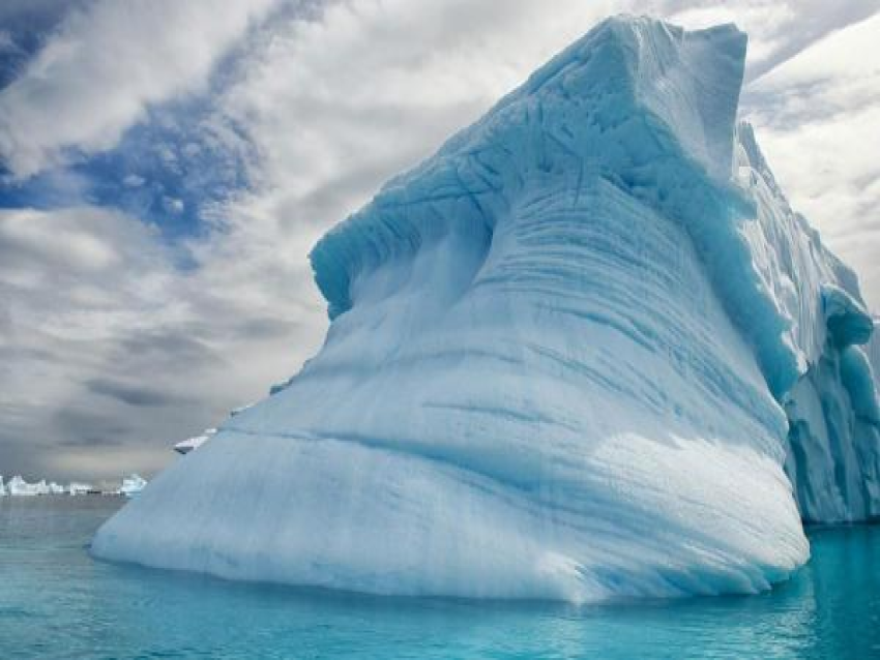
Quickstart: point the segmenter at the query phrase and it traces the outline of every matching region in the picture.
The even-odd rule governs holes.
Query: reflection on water
[[[561,658],[565,657],[776,658],[880,657],[880,526],[812,530],[813,560],[790,581],[765,595],[621,603],[576,607],[562,604],[475,602],[434,599],[387,599],[271,586],[230,583],[204,577],[99,563],[89,558],[84,548],[94,531],[122,502],[115,497],[0,499],[0,657],[37,658],[186,657],[225,658],[319,658],[341,656],[364,658]]]

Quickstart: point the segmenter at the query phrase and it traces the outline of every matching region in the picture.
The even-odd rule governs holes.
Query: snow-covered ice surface
[[[544,66],[474,125],[453,137],[435,156],[387,184],[371,203],[323,237],[310,256],[332,320],[323,349],[271,397],[226,421],[211,441],[167,470],[99,531],[91,548],[100,557],[228,576],[380,593],[594,600],[612,597],[755,592],[785,578],[810,555],[800,520],[860,520],[879,513],[877,392],[862,346],[872,334],[854,275],[832,255],[781,194],[748,126],[736,120],[747,37],[731,25],[693,33],[644,18],[607,20]]]
[[[200,435],[192,437],[175,444],[173,448],[177,452],[184,455],[200,447],[212,437],[216,433],[217,429],[213,428],[208,428]]]

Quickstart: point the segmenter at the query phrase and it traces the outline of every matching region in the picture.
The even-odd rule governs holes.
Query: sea
[[[361,658],[368,659],[421,658],[537,658],[880,658],[880,526],[860,526],[810,529],[812,559],[791,580],[761,595],[627,601],[578,606],[564,603],[475,601],[432,598],[386,598],[291,587],[230,582],[204,576],[101,562],[88,555],[89,542],[98,526],[124,504],[124,498],[104,496],[0,498],[0,659],[184,658]]]

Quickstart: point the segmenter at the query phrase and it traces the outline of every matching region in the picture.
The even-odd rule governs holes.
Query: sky
[[[474,121],[543,62],[609,14],[650,14],[693,29],[733,21],[750,35],[741,117],[752,122],[768,161],[794,206],[820,230],[824,242],[858,272],[868,306],[880,311],[880,196],[880,0],[695,0],[505,0],[187,0],[4,0],[0,7],[0,474],[57,479],[113,479],[135,471],[150,476],[174,459],[169,446],[223,420],[230,410],[263,397],[272,384],[287,380],[319,348],[327,326],[326,310],[312,280],[307,254],[320,235],[370,199],[385,180],[433,153],[450,134]]]

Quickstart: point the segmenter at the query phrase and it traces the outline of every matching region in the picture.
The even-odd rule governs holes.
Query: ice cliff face
[[[739,131],[738,182],[756,204],[756,220],[742,230],[767,297],[773,301],[775,316],[784,323],[783,350],[795,354],[797,370],[786,374],[774,391],[787,416],[789,427],[786,443],[786,471],[793,484],[803,520],[826,523],[872,519],[880,515],[880,412],[877,395],[878,387],[867,355],[874,325],[861,300],[856,276],[822,245],[818,234],[810,228],[805,219],[791,210],[758,149],[751,128],[742,124]],[[771,387],[775,374],[764,372]]]
[[[311,255],[317,283],[327,300],[332,321],[323,349],[279,392],[226,422],[213,439],[166,471],[99,531],[92,547],[97,556],[224,575],[383,593],[588,599],[754,591],[784,578],[809,557],[801,520],[854,520],[878,514],[878,420],[876,387],[862,347],[872,333],[853,274],[837,261],[779,191],[748,126],[735,123],[747,38],[731,25],[693,33],[647,19],[607,20],[535,73],[527,82],[417,168],[389,182],[370,204],[322,238]]]

